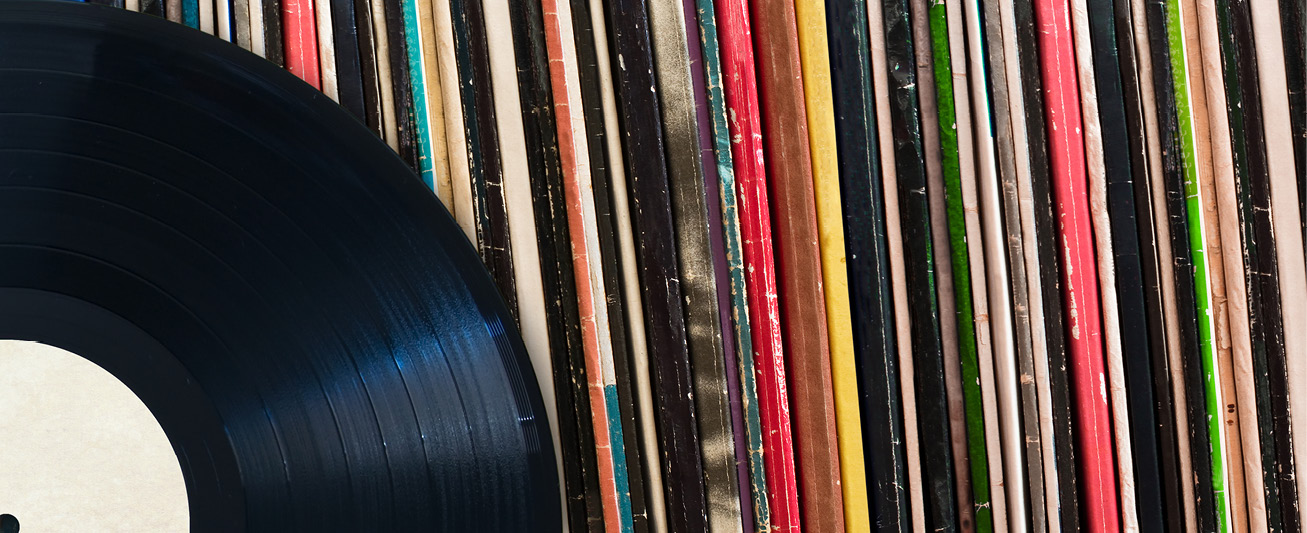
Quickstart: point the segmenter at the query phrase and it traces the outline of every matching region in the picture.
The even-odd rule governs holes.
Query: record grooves
[[[557,485],[542,403],[519,338],[491,283],[432,194],[387,147],[319,93],[267,62],[160,19],[56,3],[9,2],[0,7],[1,160],[15,172],[0,180],[0,228],[0,334],[73,349],[107,367],[143,397],[183,455],[194,531],[282,531],[300,529],[428,529],[517,531],[560,523],[554,499],[531,497]]]

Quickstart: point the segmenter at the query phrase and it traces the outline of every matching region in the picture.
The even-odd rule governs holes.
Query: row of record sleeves
[[[768,531],[1300,532],[1307,513],[1307,323],[1304,210],[1307,168],[1307,61],[1304,0],[334,0],[111,0],[104,2],[189,24],[284,66],[340,104],[394,148],[433,189],[476,247],[518,322],[548,406],[562,482],[558,498],[570,531]]]

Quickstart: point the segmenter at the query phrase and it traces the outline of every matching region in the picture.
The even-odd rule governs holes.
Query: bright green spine
[[[1217,374],[1212,295],[1208,273],[1208,262],[1205,246],[1204,224],[1197,172],[1195,133],[1189,95],[1189,82],[1179,0],[1166,0],[1166,25],[1182,150],[1185,200],[1189,242],[1194,270],[1194,283],[1199,331],[1200,355],[1206,394],[1205,403],[1211,453],[1215,512],[1219,533],[1229,532],[1231,525],[1229,495],[1226,490],[1226,470],[1224,448],[1223,410],[1219,393],[1219,380]]]
[[[947,16],[944,0],[932,0],[929,11],[937,100],[940,137],[955,297],[964,400],[967,417],[967,441],[975,515],[975,530],[979,533],[992,533],[993,529],[982,400],[979,382],[979,364],[972,303],[971,282],[961,188],[961,175],[958,150],[957,127]]]

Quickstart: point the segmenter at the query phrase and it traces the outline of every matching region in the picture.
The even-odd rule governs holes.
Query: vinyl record
[[[466,236],[475,243],[478,239],[478,225],[472,190],[471,165],[462,98],[462,92],[450,0],[432,0],[433,14],[441,93],[439,98],[445,121],[445,135],[450,173],[452,213]],[[543,116],[539,120],[549,122],[546,127],[542,125],[541,134],[549,138],[548,143],[542,138],[541,150],[557,152],[556,135],[552,118],[551,105],[552,99],[544,43],[543,19],[538,16],[521,21],[513,20],[515,40],[520,44],[526,36],[522,32],[535,32],[533,37],[541,42],[537,46],[523,49],[524,55],[540,63],[530,70],[534,82],[531,87],[532,95],[522,97],[526,100],[551,109],[538,111],[531,116]],[[378,81],[375,85],[378,95],[374,101],[378,110],[369,113],[369,126],[385,136],[381,113],[381,87]],[[534,91],[543,91],[544,97],[535,96]],[[557,155],[552,155],[553,165],[557,165]],[[518,27],[524,24],[530,24],[529,28]],[[547,197],[536,196],[543,201]]]
[[[1200,453],[1208,455],[1217,531],[1227,531],[1236,526],[1234,522],[1236,514],[1233,498],[1243,492],[1230,486],[1231,468],[1226,454],[1228,447],[1223,420],[1223,395],[1221,390],[1214,321],[1211,270],[1206,254],[1205,219],[1200,200],[1199,185],[1202,157],[1195,133],[1195,116],[1200,116],[1190,84],[1188,43],[1184,42],[1184,9],[1177,0],[1167,0],[1165,29],[1170,50],[1172,87],[1175,109],[1178,172],[1168,175],[1165,184],[1169,215],[1172,221],[1173,254],[1176,254],[1177,286],[1192,283],[1186,295],[1177,290],[1177,302],[1183,313],[1192,309],[1196,316],[1198,360],[1196,365],[1191,352],[1185,352],[1180,367],[1184,371],[1190,414],[1189,426],[1193,435],[1205,430],[1206,445]],[[1194,462],[1202,462],[1199,453],[1194,453]]]
[[[821,286],[821,265],[812,172],[795,5],[790,0],[760,0],[751,3],[759,94],[769,193],[782,333],[794,436],[798,486],[793,504],[782,510],[773,507],[773,528],[789,531],[833,531],[842,520],[842,513],[817,511],[811,507],[800,516],[799,502],[824,502],[837,496],[828,480],[838,473],[838,455],[824,299]]]
[[[1307,86],[1307,33],[1304,25],[1307,24],[1307,5],[1290,0],[1283,0],[1278,3],[1281,29],[1286,84],[1290,89],[1288,94],[1290,115],[1290,126],[1293,137],[1293,146],[1299,198],[1300,222],[1303,228],[1304,247],[1307,247],[1307,91],[1298,88]]]
[[[715,7],[711,0],[696,0],[700,39],[703,44],[704,78],[716,166],[716,193],[719,197],[723,240],[730,292],[730,312],[735,348],[735,354],[727,354],[727,375],[736,397],[730,401],[740,403],[735,423],[736,451],[740,472],[743,528],[753,531],[766,531],[770,523],[770,508],[767,498],[767,480],[763,455],[764,445],[753,356],[752,325],[749,315],[743,244],[730,129],[727,117],[727,102],[723,80],[721,44],[719,40]],[[856,384],[854,384],[853,398],[856,403]]]
[[[954,84],[954,68],[965,72],[965,47],[961,40],[961,6],[955,2],[933,3],[930,12],[943,179],[950,242],[951,266],[958,333],[962,398],[965,403],[966,443],[970,473],[969,477],[971,501],[965,504],[971,510],[959,512],[962,531],[990,532],[994,530],[989,477],[990,461],[985,448],[986,432],[979,381],[978,344],[972,291],[969,244],[967,239],[961,186],[962,154],[970,151],[970,122],[969,99],[965,83]],[[974,521],[970,527],[967,522],[969,515]]]
[[[250,0],[232,0],[232,41],[247,50],[252,50],[250,17],[251,13],[251,4]],[[157,6],[158,0],[153,0]]]
[[[558,506],[534,495],[552,492],[556,482],[543,408],[520,341],[488,278],[433,197],[390,151],[321,95],[257,56],[150,17],[65,3],[9,2],[0,7],[0,66],[9,135],[0,140],[11,175],[5,181],[0,279],[4,337],[39,341],[77,351],[114,373],[150,406],[184,460],[193,531],[332,529],[558,530]]]

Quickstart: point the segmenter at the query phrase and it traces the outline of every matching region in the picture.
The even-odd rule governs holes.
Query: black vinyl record
[[[0,4],[0,155],[5,170],[0,186],[0,337],[39,341],[81,354],[114,374],[140,396],[169,436],[185,476],[193,531],[558,531],[557,473],[542,401],[513,321],[472,248],[432,192],[382,142],[327,98],[270,62],[199,32],[138,13],[70,3],[13,1]]]

